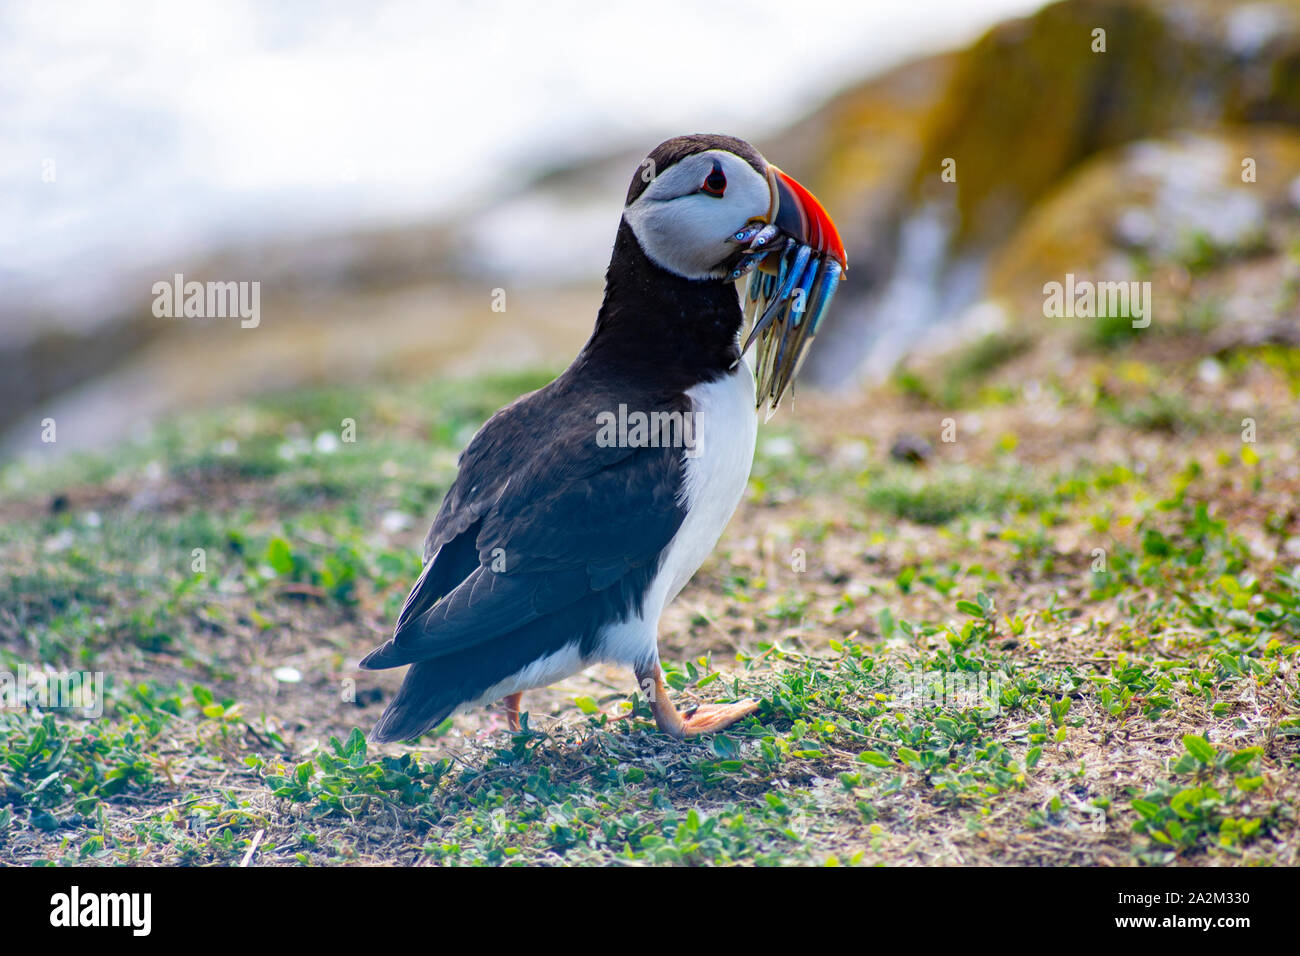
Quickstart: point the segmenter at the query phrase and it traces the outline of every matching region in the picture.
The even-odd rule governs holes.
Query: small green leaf
[[[294,562],[288,542],[280,537],[275,537],[269,543],[266,555],[267,561],[278,574],[286,574],[292,572],[294,568]]]
[[[1146,800],[1134,799],[1131,804],[1134,810],[1138,812],[1141,816],[1148,820],[1153,819],[1159,815],[1161,809],[1155,804]]]
[[[670,671],[664,673],[664,680],[673,690],[683,690],[689,683],[689,679],[679,671]]]
[[[1202,736],[1189,734],[1183,737],[1183,742],[1188,752],[1201,762],[1208,764],[1214,762],[1215,750]]]
[[[858,758],[861,761],[877,767],[890,767],[893,763],[887,755],[874,751],[863,751]]]
[[[896,622],[892,611],[887,607],[883,607],[877,615],[881,636],[887,640],[892,637],[896,629]]]
[[[1244,770],[1264,752],[1261,747],[1250,747],[1236,752],[1227,760],[1225,765],[1228,770],[1235,773]]]

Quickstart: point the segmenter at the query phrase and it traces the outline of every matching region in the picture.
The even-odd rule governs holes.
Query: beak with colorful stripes
[[[731,238],[734,242],[747,246],[730,277],[738,280],[748,274],[748,286],[744,299],[750,329],[741,354],[757,343],[755,366],[757,406],[767,405],[769,419],[792,384],[847,269],[847,257],[838,230],[825,209],[812,193],[778,168],[768,164],[768,178],[771,191],[771,208],[766,216],[755,219]]]

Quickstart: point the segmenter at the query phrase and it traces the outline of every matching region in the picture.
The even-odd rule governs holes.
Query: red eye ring
[[[727,183],[725,175],[720,164],[715,159],[711,172],[702,185],[700,191],[715,197],[721,198],[724,194]]]

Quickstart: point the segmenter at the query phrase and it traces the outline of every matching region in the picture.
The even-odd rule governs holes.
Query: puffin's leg
[[[693,737],[722,730],[739,720],[757,711],[759,706],[758,701],[746,700],[730,704],[702,704],[690,710],[684,715],[678,712],[669,699],[668,689],[663,681],[661,669],[656,661],[637,669],[637,677],[640,685],[648,694],[657,725],[662,732],[678,738]]]
[[[522,696],[522,692],[518,692],[504,697],[505,707],[508,727],[511,732],[518,733],[521,731],[520,719],[520,708]]]

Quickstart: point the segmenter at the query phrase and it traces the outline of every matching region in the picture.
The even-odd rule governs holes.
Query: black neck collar
[[[739,358],[737,338],[744,320],[734,281],[685,279],[660,267],[646,256],[625,219],[620,224],[606,278],[605,296],[592,334],[578,360],[592,370],[607,368],[614,374],[642,378],[648,384],[685,388],[719,378],[733,368]]]

